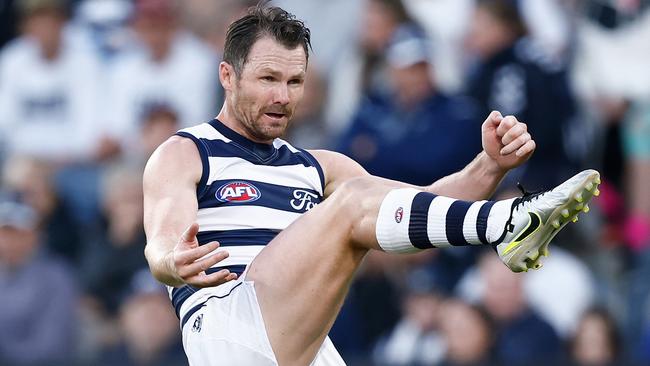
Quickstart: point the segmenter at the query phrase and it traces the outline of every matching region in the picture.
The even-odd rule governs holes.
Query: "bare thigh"
[[[369,248],[350,244],[353,237],[368,237],[363,241],[372,243],[374,239],[374,216],[352,211],[338,200],[328,199],[304,215],[277,236],[253,261],[247,275],[247,279],[253,280],[270,341],[280,365],[309,365],[330,329],[341,307],[354,274]],[[380,188],[371,193],[383,196],[388,189]],[[376,205],[371,201],[370,213],[378,210],[380,198]],[[362,207],[357,207],[357,211],[362,211]]]

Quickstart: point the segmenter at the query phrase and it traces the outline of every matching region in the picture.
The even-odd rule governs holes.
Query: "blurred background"
[[[296,14],[313,30],[313,49],[304,99],[286,139],[303,148],[329,148],[348,154],[376,175],[424,185],[464,167],[480,150],[480,125],[491,109],[515,115],[527,124],[539,147],[530,162],[508,175],[495,197],[513,197],[519,181],[530,191],[549,188],[583,168],[598,168],[604,176],[600,194],[587,215],[558,235],[543,270],[521,275],[511,274],[491,250],[456,248],[402,257],[373,252],[365,260],[330,336],[349,365],[650,365],[650,0],[280,0],[272,2]],[[185,365],[177,319],[164,289],[150,276],[143,253],[141,174],[145,162],[155,148],[178,129],[213,119],[223,99],[217,72],[227,26],[256,1],[234,0],[1,0],[0,9],[0,365]]]

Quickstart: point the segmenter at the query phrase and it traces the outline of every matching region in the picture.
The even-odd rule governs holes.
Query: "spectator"
[[[36,212],[24,203],[8,197],[1,197],[0,202],[0,291],[2,298],[0,307],[0,364],[21,365],[38,363],[50,365],[70,361],[74,353],[75,337],[77,290],[74,278],[67,267],[61,262],[43,252],[39,241],[38,218]]]
[[[82,241],[82,231],[79,225],[74,219],[69,207],[56,192],[53,185],[52,167],[43,161],[28,157],[16,157],[9,158],[3,173],[2,180],[8,189],[18,193],[26,203],[35,209],[39,220],[38,225],[41,236],[40,240],[45,249],[67,260],[68,264],[76,268],[80,265],[81,254],[83,250]]]
[[[441,321],[440,327],[446,347],[445,358],[438,366],[488,366],[494,364],[491,360],[491,348],[494,342],[491,318],[483,309],[470,305],[456,299],[449,299],[443,305],[440,317]]]
[[[373,348],[378,340],[392,329],[398,321],[400,316],[400,298],[397,284],[390,274],[395,270],[395,259],[386,253],[376,252],[367,255],[355,281],[351,285],[350,291],[341,311],[341,315],[337,319],[330,332],[330,336],[337,349],[345,360],[351,364],[359,363],[363,364],[371,361],[370,356]]]
[[[295,145],[301,148],[310,149],[326,148],[332,143],[331,137],[323,118],[323,111],[324,97],[327,92],[326,83],[317,66],[311,62],[308,68],[303,98],[294,115],[291,124],[286,132],[288,141],[292,141]]]
[[[355,159],[372,174],[419,185],[425,185],[460,169],[475,157],[481,149],[480,134],[470,134],[466,132],[480,129],[480,122],[473,105],[468,100],[458,97],[450,97],[439,93],[430,77],[429,44],[417,27],[410,25],[401,28],[395,33],[386,54],[393,88],[390,95],[369,93],[363,101],[348,131],[344,134],[339,143],[339,151]]]
[[[553,62],[526,37],[527,30],[515,1],[501,0],[480,0],[477,5],[470,26],[467,39],[468,50],[477,58],[477,62],[469,76],[467,87],[467,93],[478,101],[480,108],[479,115],[486,115],[492,110],[498,110],[504,115],[514,115],[527,123],[528,129],[535,140],[537,148],[535,153],[527,164],[520,168],[519,174],[510,174],[511,180],[518,180],[526,186],[538,188],[559,183],[569,176],[572,170],[571,159],[565,152],[562,135],[574,115],[574,105],[565,75],[560,64]],[[548,114],[552,110],[552,119]]]
[[[411,271],[407,283],[407,289],[402,306],[402,318],[386,337],[378,342],[373,355],[377,365],[426,365],[437,364],[442,360],[445,350],[445,344],[439,328],[444,319],[446,312],[441,312],[441,304],[444,300],[443,291],[436,282],[435,276],[428,270],[422,268]]]
[[[484,307],[494,322],[495,328],[494,353],[495,361],[508,365],[528,365],[534,362],[541,364],[553,364],[561,359],[560,341],[554,329],[529,307],[523,288],[523,277],[510,271],[502,265],[497,256],[490,251],[485,253],[481,258],[478,265],[479,276],[485,283],[479,304]]]
[[[119,324],[122,335],[122,342],[106,352],[98,363],[102,366],[168,366],[187,365],[187,360],[183,351],[178,330],[178,320],[175,315],[164,290],[159,285],[154,289],[136,291],[126,298],[119,311]],[[156,282],[151,278],[151,282]]]
[[[603,308],[594,307],[586,311],[582,317],[576,333],[570,343],[570,352],[572,364],[578,366],[612,366],[622,364],[621,342],[616,323],[607,310]]]
[[[348,50],[338,58],[332,77],[329,81],[330,87],[328,91],[325,117],[329,130],[335,135],[342,133],[347,127],[364,94],[370,93],[385,92],[388,85],[388,77],[384,58],[386,49],[396,29],[402,25],[413,24],[412,19],[401,0],[363,0],[364,7],[361,12],[362,18],[359,37],[356,46]]]
[[[141,43],[141,47],[116,59],[112,70],[107,109],[111,112],[107,119],[117,137],[129,151],[137,150],[138,146],[133,146],[137,141],[139,122],[147,107],[156,104],[164,104],[176,111],[181,127],[211,119],[216,113],[217,68],[219,59],[210,49],[179,26],[178,11],[175,0],[137,0],[135,4],[135,11],[132,22],[132,27]]]
[[[137,159],[142,162],[143,167],[150,156],[160,144],[175,133],[180,128],[177,111],[164,104],[154,104],[145,108],[140,124],[139,142],[138,145],[139,149]]]
[[[134,41],[128,29],[127,24],[132,12],[132,4],[130,0],[84,0],[76,9],[72,32],[79,47],[94,55],[101,62],[103,67],[107,67],[116,56],[134,46]]]
[[[22,34],[4,48],[0,56],[0,137],[8,145],[7,154],[33,155],[50,161],[67,163],[89,160],[97,154],[96,145],[103,132],[97,120],[99,73],[93,57],[72,47],[70,40],[64,33],[67,17],[66,0],[21,0],[16,2],[21,24]]]
[[[90,295],[96,297],[109,313],[115,313],[127,294],[133,275],[143,268],[147,268],[144,252],[145,237],[143,228],[142,185],[139,171],[121,166],[109,170],[103,180],[103,218],[94,241],[89,242],[83,261],[83,266],[81,270],[84,286]]]
[[[255,5],[259,2],[255,0],[222,0],[218,1],[208,0],[184,0],[182,10],[183,15],[182,20],[184,28],[185,27],[206,42],[217,54],[221,55],[224,50],[225,37],[228,26],[235,20],[244,15],[246,9]]]

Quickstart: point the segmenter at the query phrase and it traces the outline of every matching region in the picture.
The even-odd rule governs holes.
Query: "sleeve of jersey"
[[[208,152],[208,148],[204,142],[199,138],[188,132],[180,131],[175,134],[182,137],[188,138],[194,142],[196,146],[200,156],[202,164],[202,172],[200,180],[197,186],[197,199],[201,199],[208,189],[207,182],[209,175],[210,170],[209,167]]]

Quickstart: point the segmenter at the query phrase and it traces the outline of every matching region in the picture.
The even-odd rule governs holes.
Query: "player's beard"
[[[290,124],[294,111],[289,105],[282,105],[274,104],[260,108],[251,100],[244,95],[238,94],[233,95],[233,108],[236,119],[240,122],[242,126],[254,140],[268,142],[283,135]],[[284,118],[276,122],[267,123],[262,120],[265,118],[265,113],[277,113],[284,114]]]

